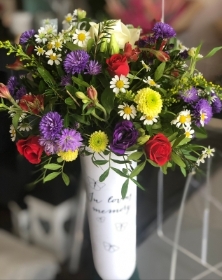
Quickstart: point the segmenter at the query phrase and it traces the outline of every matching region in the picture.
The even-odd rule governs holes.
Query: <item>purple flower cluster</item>
[[[213,115],[212,108],[208,101],[205,99],[200,99],[195,105],[193,108],[193,114],[196,120],[196,125],[199,126],[205,126],[203,125],[208,124],[211,119]]]
[[[55,154],[59,152],[60,151],[70,151],[68,150],[74,151],[80,147],[81,145],[81,141],[83,140],[79,132],[78,133],[75,129],[63,128],[63,120],[61,116],[56,112],[48,112],[47,114],[43,116],[41,120],[39,125],[40,133],[41,136],[39,141],[40,145],[44,147],[45,152],[48,154]]]
[[[64,68],[67,74],[73,74],[71,75],[77,74],[81,74],[79,73],[84,72],[85,74],[96,75],[100,73],[102,69],[101,65],[96,61],[92,60],[89,60],[90,56],[89,55],[86,51],[82,50],[75,50],[77,51],[73,51],[68,54],[67,55],[64,61]]]
[[[213,97],[212,101],[212,105],[211,103],[213,114],[215,114],[220,113],[222,109],[222,102],[216,94],[212,92],[211,95],[212,99]]]
[[[114,129],[112,142],[110,145],[110,150],[117,154],[122,155],[125,153],[126,149],[132,146],[136,143],[137,140],[139,135],[138,132],[131,121],[126,120],[124,121],[117,123]]]
[[[28,42],[28,40],[32,38],[36,34],[35,30],[31,29],[31,30],[26,31],[22,33],[19,40],[19,44],[24,45]]]
[[[180,95],[184,102],[188,103],[192,103],[198,101],[199,97],[198,96],[198,92],[196,88],[194,87],[190,88],[192,89],[186,90],[186,91],[181,93]]]
[[[176,33],[174,29],[168,24],[161,22],[157,22],[154,26],[152,30],[154,34],[153,35],[156,39],[160,38],[164,39],[168,39],[173,37],[176,36]]]
[[[12,97],[16,100],[20,100],[23,95],[27,94],[27,91],[25,87],[24,86],[20,86],[20,85],[17,78],[15,76],[11,76],[8,81],[7,84],[8,89]]]

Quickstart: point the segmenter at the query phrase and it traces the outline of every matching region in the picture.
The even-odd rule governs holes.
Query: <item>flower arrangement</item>
[[[28,161],[41,167],[42,173],[36,181],[50,181],[61,174],[65,184],[69,185],[69,177],[64,171],[64,164],[76,159],[79,154],[90,156],[93,163],[99,166],[108,163],[103,155],[109,155],[109,168],[101,173],[99,180],[104,181],[111,169],[127,179],[122,187],[122,196],[126,195],[129,180],[133,180],[141,188],[143,187],[134,179],[144,168],[147,163],[161,168],[164,173],[178,165],[183,174],[196,167],[208,157],[213,155],[214,149],[193,143],[192,139],[206,135],[205,126],[215,113],[219,113],[222,108],[222,88],[206,80],[196,68],[196,62],[204,58],[200,53],[201,45],[195,48],[186,48],[176,37],[175,31],[170,25],[160,22],[155,23],[151,33],[142,36],[140,28],[125,25],[119,20],[108,20],[97,23],[86,17],[85,11],[78,9],[64,17],[64,29],[59,33],[48,19],[38,31],[30,30],[23,33],[18,44],[13,44],[8,41],[0,42],[0,47],[7,49],[9,54],[14,53],[17,57],[15,63],[7,66],[12,69],[28,71],[17,78],[11,75],[6,86],[0,83],[1,110],[8,110],[12,120],[10,132],[20,154],[24,156]],[[112,167],[112,153],[123,156],[124,160],[118,162],[120,166],[119,170]],[[124,164],[136,161],[138,166],[134,169],[125,168]],[[213,56],[222,47],[216,47],[204,57]],[[95,160],[94,153],[101,155],[101,160]]]

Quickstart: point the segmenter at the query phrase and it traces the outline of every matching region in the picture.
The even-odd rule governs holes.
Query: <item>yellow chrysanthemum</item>
[[[60,156],[63,160],[68,162],[72,161],[76,159],[78,155],[78,150],[73,151],[70,150],[68,151],[63,152],[63,151],[58,152],[58,156]]]
[[[139,90],[134,100],[137,104],[137,110],[148,116],[152,117],[156,116],[161,112],[162,108],[162,101],[161,96],[158,92],[153,90],[150,88],[144,88],[140,90]]]
[[[89,147],[95,152],[101,152],[105,151],[106,148],[108,143],[108,138],[106,134],[104,132],[100,131],[97,131],[92,134],[91,135],[89,141]]]

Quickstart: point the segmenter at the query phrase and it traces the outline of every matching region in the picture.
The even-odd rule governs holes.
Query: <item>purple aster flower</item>
[[[48,140],[42,137],[39,139],[39,143],[43,148],[44,146],[44,152],[45,150],[46,154],[57,154],[58,150],[58,146],[56,142],[57,141],[52,140]]]
[[[27,91],[25,87],[23,86],[22,86],[16,91],[15,95],[15,99],[18,100],[20,100],[22,97],[23,96],[28,93],[27,92]]]
[[[63,121],[60,115],[56,112],[48,112],[47,114],[43,116],[40,122],[39,127],[41,135],[41,136],[47,140],[56,140],[60,135],[61,131],[63,127]]]
[[[73,75],[77,73],[81,73],[86,67],[89,61],[89,56],[87,52],[83,50],[77,50],[69,53],[66,57],[64,61],[64,66],[66,73],[71,74]]]
[[[215,114],[220,113],[222,109],[222,103],[218,96],[214,93],[213,92],[211,93],[212,99],[212,105],[211,103],[213,114]]]
[[[136,129],[131,121],[125,120],[124,121],[117,123],[114,129],[112,142],[110,145],[110,150],[117,154],[122,155],[125,153],[126,149],[130,147],[135,144],[139,135],[138,131]]]
[[[176,34],[175,30],[168,24],[161,22],[157,22],[154,26],[152,30],[154,32],[154,36],[156,39],[160,38],[164,39],[168,39],[175,36]]]
[[[9,91],[12,97],[14,97],[16,87],[18,86],[18,81],[16,77],[15,76],[11,76],[8,80],[7,85]]]
[[[100,64],[96,61],[90,60],[86,67],[86,71],[85,74],[96,75],[100,73],[101,72],[101,68],[102,68]]]
[[[31,30],[26,31],[22,33],[20,37],[19,44],[24,45],[28,42],[29,39],[33,37],[36,33],[35,30],[31,29]]]
[[[211,119],[213,114],[212,112],[212,108],[208,101],[205,99],[200,99],[194,107],[194,109],[193,113],[196,119],[196,125],[199,126],[204,126],[204,124],[208,124]]]
[[[199,97],[198,96],[198,92],[196,88],[194,87],[191,88],[191,89],[184,91],[186,92],[181,92],[180,95],[184,102],[188,103],[192,103],[198,101]]]
[[[70,151],[68,150],[74,151],[80,147],[82,143],[81,141],[83,140],[80,133],[73,129],[66,128],[62,130],[61,135],[57,142],[58,146],[59,146],[59,150],[66,151]]]
[[[61,83],[60,84],[61,86],[65,86],[72,83],[72,80],[70,75],[66,75],[61,78]]]

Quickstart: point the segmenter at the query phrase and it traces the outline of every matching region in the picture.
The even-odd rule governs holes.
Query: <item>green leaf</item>
[[[177,138],[173,144],[173,147],[177,147],[180,143],[183,139],[184,141],[185,136],[186,137],[184,133],[183,135],[181,135]]]
[[[62,173],[60,172],[53,172],[49,174],[43,179],[43,181],[44,183],[51,180],[55,178]]]
[[[129,177],[125,174],[120,170],[116,168],[112,167],[110,168],[113,170],[118,174],[123,177]]]
[[[68,175],[67,174],[63,172],[62,174],[62,178],[66,186],[68,186],[70,184],[70,180]]]
[[[72,79],[75,83],[76,84],[79,86],[81,86],[86,87],[86,88],[90,86],[88,83],[74,76],[73,75]]]
[[[123,183],[121,190],[121,194],[123,199],[125,198],[128,190],[129,178]]]
[[[69,105],[70,106],[75,105],[75,104],[74,100],[70,97],[69,97],[65,99],[65,104]]]
[[[157,68],[154,74],[154,80],[157,81],[163,76],[163,73],[165,69],[166,63],[167,62],[162,62]]]
[[[174,133],[168,137],[168,140],[171,142],[175,139],[178,134],[178,132],[176,132]]]
[[[185,178],[187,174],[186,173],[186,169],[182,167],[180,167],[180,169],[182,173],[184,176]]]
[[[104,173],[103,172],[99,178],[99,181],[102,182],[103,181],[108,177],[109,173],[109,169],[107,169]]]
[[[58,163],[60,163],[64,161],[61,157],[58,157],[57,160]]]
[[[131,178],[132,178],[138,175],[144,168],[146,164],[146,161],[143,162],[136,166],[136,168],[131,172],[130,177]]]
[[[109,162],[107,161],[109,160],[97,160],[93,161],[94,164],[99,165],[103,165]]]
[[[123,164],[130,163],[130,162],[126,160],[124,161],[119,160],[111,159],[112,161],[118,164]]]
[[[162,166],[161,165],[161,169],[163,173],[163,174],[167,174],[167,170],[168,164],[167,163],[165,164]]]
[[[115,93],[108,87],[107,86],[103,92],[102,91],[101,100],[102,106],[103,106],[108,114],[113,110],[114,106]]]
[[[132,178],[130,178],[140,189],[145,190],[143,186],[136,180]]]
[[[135,152],[133,153],[128,156],[128,160],[135,160],[135,161],[139,159],[139,157],[140,159],[143,154],[143,152]]]
[[[200,127],[196,127],[194,128],[195,132],[195,137],[199,139],[203,139],[207,138],[207,133],[205,129],[206,128]]]
[[[74,114],[72,115],[74,119],[78,122],[83,124],[90,125],[90,124],[89,120],[85,118],[85,116]]]
[[[176,153],[172,152],[171,154],[171,158],[175,163],[181,167],[185,168],[186,166],[184,162],[182,160]]]
[[[147,160],[151,165],[155,167],[159,167],[159,165],[152,161],[153,160],[148,159]]]
[[[222,49],[222,46],[218,47],[216,47],[211,50],[205,57],[206,58],[213,56],[215,53]]]
[[[53,77],[48,70],[47,70],[43,67],[38,67],[37,70],[43,79],[46,83],[52,85],[56,85],[56,83]]]
[[[73,51],[83,49],[77,45],[74,44],[70,42],[66,42],[66,46],[69,50]]]
[[[44,168],[50,170],[57,170],[62,167],[60,166],[62,165],[52,163],[44,165]]]
[[[21,115],[21,114],[18,113],[14,115],[12,119],[12,123],[15,129],[17,129],[18,123],[19,123],[19,119]]]
[[[64,118],[64,127],[67,128],[69,127],[69,114],[67,113]]]

